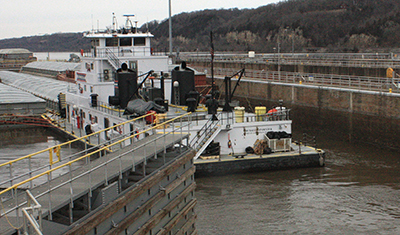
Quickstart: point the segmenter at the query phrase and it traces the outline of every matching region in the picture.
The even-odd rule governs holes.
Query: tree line
[[[216,51],[246,51],[253,50],[260,53],[287,52],[305,52],[312,51],[335,52],[351,52],[385,50],[392,51],[400,46],[400,5],[397,0],[342,0],[338,1],[326,0],[287,0],[253,9],[229,9],[205,10],[179,14],[172,17],[174,51],[207,51],[210,47],[210,30],[214,36],[214,46]],[[49,35],[18,38],[0,40],[0,48],[9,48],[22,47],[35,52],[50,51],[77,51],[90,48],[90,42],[82,37],[82,33],[58,33]],[[141,25],[141,31],[151,31],[155,35],[152,45],[155,51],[167,51],[169,46],[168,37],[168,19],[161,21],[154,21]]]

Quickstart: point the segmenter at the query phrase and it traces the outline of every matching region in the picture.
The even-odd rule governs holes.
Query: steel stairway
[[[107,47],[106,52],[106,53],[108,61],[116,71],[119,67],[120,68],[121,63],[117,56],[109,49]]]
[[[194,159],[197,159],[204,151],[220,132],[222,128],[219,124],[220,120],[212,120],[212,117],[211,119],[207,121],[203,127],[198,131],[196,136],[191,140],[190,145],[196,152]]]

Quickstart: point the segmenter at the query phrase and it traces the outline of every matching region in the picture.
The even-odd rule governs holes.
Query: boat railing
[[[263,114],[256,114],[252,116],[246,117],[245,116],[246,122],[250,122],[269,121],[283,121],[290,120],[290,109],[275,110],[273,108],[270,112]]]
[[[7,179],[3,179],[0,183],[0,188],[4,188],[8,187],[32,177],[36,174],[49,170],[64,162],[69,161],[94,150],[98,147],[95,147],[102,144],[105,146],[112,144],[117,139],[113,139],[106,141],[102,141],[101,135],[108,136],[111,130],[120,129],[124,129],[124,126],[139,122],[145,122],[146,117],[152,114],[146,114],[146,115],[133,119],[127,121],[81,137],[56,145],[34,153],[0,164],[0,172],[3,172],[3,176],[7,175]],[[78,142],[84,142],[84,150],[72,154],[72,145]],[[29,189],[34,185],[41,182],[30,181]],[[60,128],[64,127],[62,123],[55,123]],[[25,172],[19,172],[19,169],[25,169]],[[119,139],[123,137],[123,135],[119,135]],[[128,133],[130,136],[132,133]],[[45,159],[48,159],[47,163]]]
[[[114,142],[104,145],[98,145],[95,150],[45,171],[30,176],[29,178],[17,183],[15,182],[10,186],[0,192],[0,198],[2,198],[8,193],[12,197],[0,201],[2,208],[0,215],[1,231],[8,228],[21,229],[21,209],[27,206],[27,202],[25,196],[20,193],[20,189],[25,186],[31,193],[33,197],[42,207],[42,212],[50,221],[52,219],[53,208],[61,206],[55,203],[71,203],[85,191],[91,192],[100,184],[109,185],[109,180],[117,176],[121,177],[127,168],[134,170],[136,165],[141,163],[145,164],[151,158],[155,158],[159,155],[164,158],[164,164],[168,164],[170,160],[167,161],[165,154],[168,148],[172,146],[179,145],[179,150],[189,145],[189,136],[187,131],[182,131],[189,128],[189,123],[181,120],[191,113],[187,113],[180,116],[150,127],[138,133],[130,133]],[[140,135],[147,135],[149,140],[138,142],[126,151],[123,146],[123,142],[136,142],[136,137]],[[63,179],[52,178],[52,176],[64,169],[64,173],[59,176]],[[37,186],[33,186],[32,182],[41,178],[43,183]],[[84,164],[79,168],[73,168],[72,166],[78,163]],[[56,195],[62,195],[64,202],[60,202]],[[70,222],[73,223],[73,214],[70,214]],[[165,128],[167,125],[173,128],[168,131]],[[12,224],[8,217],[13,217],[12,221],[17,224]],[[93,158],[97,158],[100,156],[99,160],[94,163]],[[149,133],[153,133],[152,138],[149,137]],[[101,174],[104,178],[97,178]],[[168,136],[172,137],[167,141]],[[109,153],[111,148],[113,153]],[[124,151],[117,151],[120,149]]]
[[[106,103],[105,102],[97,101],[97,104],[95,105],[94,106],[91,102],[90,104],[92,108],[108,114],[115,116],[122,117],[125,110],[110,106]]]
[[[268,112],[263,114],[247,113],[243,112],[235,113],[232,112],[224,113],[218,117],[220,120],[220,124],[223,125],[227,125],[235,123],[252,123],[270,121],[284,121],[291,120],[290,117],[290,109],[283,108],[281,109],[273,109]]]
[[[122,57],[143,56],[151,56],[151,48],[147,46],[142,46],[138,47],[126,47],[128,48],[122,47],[117,47],[99,48],[99,47],[92,49],[91,50],[90,54],[85,52],[85,56],[89,57],[102,58],[106,58],[108,57],[108,53],[112,53],[116,58]]]

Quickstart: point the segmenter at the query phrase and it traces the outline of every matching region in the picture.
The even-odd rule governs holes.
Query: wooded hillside
[[[271,4],[254,9],[236,9],[206,10],[179,14],[172,17],[174,47],[179,47],[179,51],[209,51],[210,31],[214,33],[215,51],[253,51],[271,53],[278,50],[278,45],[281,52],[305,52],[309,51],[350,52],[382,50],[384,48],[389,51],[400,47],[400,3],[396,0],[343,0],[339,1],[325,0],[288,0],[275,4]],[[74,51],[91,48],[88,41],[83,39],[81,34],[56,34],[37,37],[26,37],[18,39],[12,39],[0,40],[0,48],[21,47],[34,51]],[[154,21],[143,25],[141,30],[146,31],[146,26],[155,36],[152,45],[156,51],[168,50],[168,19],[161,22]]]

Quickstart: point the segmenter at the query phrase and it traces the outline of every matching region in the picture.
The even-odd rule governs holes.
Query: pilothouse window
[[[145,38],[134,38],[134,45],[137,46],[145,46],[146,42],[145,44]]]
[[[118,38],[107,38],[106,41],[106,47],[114,47],[118,46]]]
[[[93,39],[91,42],[93,47],[100,46],[99,39]]]
[[[132,38],[120,38],[120,46],[132,46]]]

